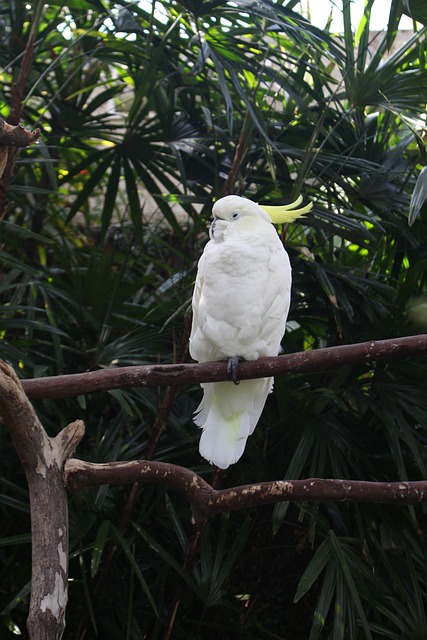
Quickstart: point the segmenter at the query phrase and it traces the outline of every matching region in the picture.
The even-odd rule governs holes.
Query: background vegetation
[[[0,9],[0,116],[42,128],[42,142],[20,153],[10,181],[0,225],[0,356],[27,378],[133,364],[180,361],[187,358],[189,306],[197,259],[205,241],[212,200],[232,191],[270,204],[287,202],[300,193],[314,202],[314,213],[302,224],[280,229],[294,268],[293,300],[283,349],[288,352],[422,332],[427,259],[425,209],[408,217],[411,196],[426,155],[424,145],[427,80],[425,56],[426,10],[423,1],[392,0],[387,30],[374,40],[369,21],[373,0],[368,0],[359,29],[351,31],[351,3],[343,1],[344,34],[341,38],[302,19],[298,1],[188,0],[173,3],[96,0],[43,1],[3,0]],[[220,516],[207,527],[193,568],[181,568],[191,531],[188,504],[163,488],[147,486],[139,493],[126,487],[107,487],[70,496],[71,578],[66,637],[78,639],[228,638],[426,640],[426,508],[341,504],[283,504]],[[427,407],[425,363],[421,359],[393,364],[346,367],[331,373],[278,378],[260,423],[239,464],[215,479],[219,487],[277,478],[326,477],[392,481],[426,479]],[[198,387],[178,390],[138,389],[35,403],[42,422],[52,436],[74,418],[85,419],[87,434],[77,455],[98,462],[149,457],[190,467],[211,481],[213,471],[198,455],[198,433],[191,419],[201,393]],[[0,430],[0,634],[3,639],[24,635],[30,572],[30,537],[27,492],[23,472],[4,430]],[[394,42],[401,13],[411,9],[418,22],[402,45]],[[35,39],[22,102],[18,100],[18,76],[31,36]]]

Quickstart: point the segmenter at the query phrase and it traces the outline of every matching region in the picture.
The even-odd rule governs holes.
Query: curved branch
[[[191,503],[199,506],[201,511],[205,511],[213,490],[207,482],[197,474],[189,469],[173,464],[142,460],[123,462],[99,463],[91,463],[71,458],[64,464],[64,481],[68,490],[75,491],[105,484],[124,485],[122,484],[149,482],[159,483],[176,490],[185,495]]]
[[[341,501],[364,502],[384,504],[418,504],[427,502],[427,481],[407,482],[377,482],[312,478],[303,480],[273,481],[240,486],[216,491],[196,473],[188,469],[174,464],[141,460],[128,462],[114,462],[101,464],[89,463],[70,458],[65,464],[64,470],[66,486],[71,492],[105,484],[121,484],[137,482],[151,482],[164,485],[185,495],[191,504],[194,514],[202,517],[211,516],[218,513],[241,509],[263,504],[269,504],[284,501],[305,501],[336,502]]]
[[[229,380],[226,362],[213,362],[200,364],[148,365],[106,369],[83,373],[22,380],[22,386],[30,399],[70,397],[93,392],[122,388],[171,385],[188,385],[203,382],[213,382]],[[248,362],[241,362],[239,366],[239,379],[246,379],[293,373],[313,372],[333,369],[350,364],[372,363],[374,361],[388,361],[421,355],[427,353],[427,334],[332,347],[295,353]]]

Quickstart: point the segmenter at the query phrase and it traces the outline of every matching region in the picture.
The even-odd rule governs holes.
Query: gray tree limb
[[[84,433],[83,421],[78,420],[70,424],[54,438],[48,437],[12,368],[0,361],[0,419],[9,432],[16,450],[24,468],[28,483],[30,500],[32,541],[32,572],[30,605],[27,626],[30,640],[60,640],[65,626],[65,612],[68,595],[68,518],[67,497],[63,479],[63,463],[73,452]]]

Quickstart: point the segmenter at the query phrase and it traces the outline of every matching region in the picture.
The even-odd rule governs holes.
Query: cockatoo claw
[[[227,373],[228,377],[232,380],[235,385],[239,385],[240,381],[238,378],[238,373],[239,363],[242,359],[238,356],[233,356],[228,359],[227,368]]]

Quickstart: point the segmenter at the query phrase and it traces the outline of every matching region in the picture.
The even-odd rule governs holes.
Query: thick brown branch
[[[427,502],[427,481],[407,482],[376,482],[311,478],[303,480],[277,481],[265,482],[219,490],[214,489],[198,475],[188,469],[173,464],[140,460],[129,462],[114,462],[102,464],[89,463],[70,458],[65,465],[65,482],[69,490],[75,491],[105,484],[122,484],[136,482],[151,482],[165,485],[185,495],[196,513],[205,516],[211,516],[218,513],[246,508],[262,504],[269,504],[284,501],[309,501],[331,502],[345,501],[387,504],[417,504]]]
[[[77,421],[68,426],[55,438],[49,438],[45,432],[23,390],[19,380],[11,368],[0,360],[0,418],[10,434],[25,471],[29,488],[31,515],[32,545],[32,574],[30,607],[28,619],[29,637],[33,640],[59,640],[62,636],[65,624],[65,611],[68,594],[68,520],[67,497],[62,472],[64,460],[71,455],[84,433],[83,422]]]
[[[84,373],[32,379],[22,381],[22,386],[30,399],[70,397],[82,394],[119,388],[172,385],[188,385],[203,382],[214,382],[228,380],[226,362],[211,362],[213,363],[137,366],[107,369]],[[290,373],[302,373],[333,369],[350,364],[371,363],[376,360],[387,361],[417,356],[427,353],[427,334],[327,348],[290,354],[248,362],[242,362],[239,366],[239,379],[246,379]]]
[[[159,483],[177,490],[187,496],[190,502],[199,503],[203,505],[207,502],[213,488],[204,480],[194,472],[186,468],[173,464],[141,460],[122,462],[102,463],[98,464],[86,462],[72,458],[65,463],[64,470],[65,484],[70,491],[75,491],[105,484],[127,484],[137,482],[150,482]]]
[[[427,481],[409,482],[395,482],[391,483],[350,480],[311,478],[305,480],[275,481],[243,486],[217,491],[210,501],[210,514],[240,509],[261,504],[269,504],[284,501],[294,502],[299,501],[338,502],[343,501],[385,504],[419,504],[427,501]]]

